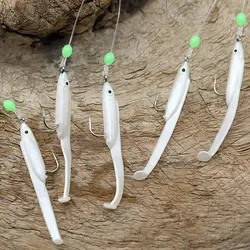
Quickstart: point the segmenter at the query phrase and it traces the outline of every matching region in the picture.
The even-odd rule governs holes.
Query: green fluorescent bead
[[[245,14],[243,13],[239,13],[236,18],[236,22],[238,26],[242,26],[246,23],[247,19]]]
[[[14,111],[16,108],[15,102],[11,100],[4,100],[3,104],[4,108],[8,111]]]
[[[107,66],[108,65],[114,64],[113,63],[115,59],[114,53],[112,52],[108,52],[104,57],[104,62]]]
[[[194,49],[195,48],[197,48],[200,44],[200,37],[196,35],[195,35],[191,37],[190,42],[190,47]]]
[[[68,44],[64,46],[62,50],[62,56],[65,58],[67,58],[71,56],[73,51],[72,46]]]

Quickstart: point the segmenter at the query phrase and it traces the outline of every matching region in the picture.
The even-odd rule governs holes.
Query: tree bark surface
[[[67,33],[71,31],[72,27],[72,20],[74,20],[77,12],[81,4],[81,0],[73,0],[69,1],[59,0],[2,0],[0,3],[0,8],[1,12],[0,17],[0,22],[4,27],[21,34],[41,37],[45,37],[52,33]],[[94,26],[97,18],[103,14],[111,2],[111,0],[100,0],[96,1],[86,1],[79,17],[79,23],[82,25],[78,25],[76,32],[81,33],[90,29]]]
[[[197,32],[210,6],[212,1],[182,0],[168,2],[168,14],[164,14],[164,1],[155,0],[149,2],[139,11],[120,23],[115,49],[116,61],[110,68],[109,78],[120,106],[121,136],[125,170],[125,186],[124,195],[119,207],[114,211],[104,210],[103,203],[113,199],[115,192],[115,176],[110,153],[102,138],[92,138],[88,128],[88,117],[92,117],[94,129],[99,133],[103,132],[102,109],[101,104],[103,57],[110,48],[114,30],[110,28],[75,36],[73,43],[73,55],[66,68],[70,80],[72,92],[72,170],[71,201],[67,204],[59,204],[57,200],[63,193],[64,179],[63,156],[55,133],[47,130],[43,125],[40,104],[46,109],[48,119],[53,125],[56,88],[61,49],[69,37],[57,40],[48,45],[34,46],[30,38],[11,33],[2,33],[0,56],[0,99],[14,99],[20,111],[26,119],[39,143],[47,168],[52,170],[55,165],[50,149],[54,149],[61,166],[57,173],[48,175],[47,185],[61,234],[65,244],[57,247],[52,243],[45,225],[19,145],[20,138],[19,123],[14,114],[1,111],[0,118],[0,249],[33,250],[37,249],[84,250],[106,249],[141,250],[250,250],[250,178],[249,174],[250,140],[249,43],[248,29],[242,41],[245,49],[245,72],[237,115],[230,132],[219,151],[209,163],[202,163],[197,160],[197,153],[201,150],[208,150],[222,122],[227,108],[225,98],[214,93],[213,82],[216,75],[220,93],[225,91],[236,29],[235,17],[241,10],[241,2],[234,0],[220,1],[201,31],[201,46],[195,50],[190,61],[190,87],[182,113],[168,146],[155,169],[146,180],[139,182],[132,178],[134,172],[144,167],[164,126],[163,114],[154,110],[153,103],[156,95],[160,93],[159,106],[165,104],[177,71],[188,49],[189,38]],[[250,4],[246,5],[245,14],[250,12]]]

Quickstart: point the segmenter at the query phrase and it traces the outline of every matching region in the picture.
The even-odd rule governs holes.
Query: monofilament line
[[[209,16],[216,4],[218,0],[215,0],[209,11],[206,16],[203,22],[198,31],[197,35],[199,35],[201,31]]]
[[[193,49],[198,47],[200,44],[200,39],[199,35],[210,14],[212,11],[218,0],[215,0],[213,4],[209,10],[203,22],[198,30],[197,35],[192,36],[190,40],[190,46],[187,53],[185,57],[185,61],[186,60],[190,59],[191,55],[192,57]]]
[[[75,20],[73,28],[71,34],[69,42],[70,46],[71,45],[74,34],[78,20],[82,9],[84,4],[85,0],[83,0],[80,7]]]
[[[243,0],[242,11],[241,10],[242,14],[244,12],[245,4],[246,4],[246,0]]]
[[[73,27],[70,38],[68,45],[71,45],[75,31],[78,20],[82,9],[84,4],[85,0],[83,0],[77,14]],[[63,71],[66,65],[67,59],[68,58],[63,58],[61,62],[60,69],[63,69]]]
[[[120,17],[121,7],[121,0],[119,0],[118,13],[117,19],[116,26],[113,39],[110,51],[113,52],[113,50],[117,34],[119,21]]]

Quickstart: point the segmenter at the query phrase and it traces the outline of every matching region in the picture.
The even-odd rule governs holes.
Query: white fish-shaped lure
[[[147,164],[143,170],[137,171],[134,175],[134,179],[138,180],[142,180],[148,177],[157,164],[165,149],[170,139],[175,128],[177,122],[181,113],[182,108],[184,104],[189,87],[190,83],[189,72],[189,66],[187,61],[184,61],[178,72],[171,91],[169,97],[167,105],[166,105],[164,118],[166,121],[166,123],[151,156]]]
[[[108,82],[105,82],[103,87],[102,98],[103,117],[104,123],[104,135],[106,143],[110,150],[114,166],[116,179],[116,193],[114,199],[109,203],[104,203],[104,207],[110,209],[116,209],[120,202],[122,198],[124,186],[124,168],[122,156],[121,145],[120,131],[119,112],[119,106],[117,101],[115,97],[115,94],[111,86]]]
[[[238,105],[240,94],[241,87],[243,79],[244,69],[244,50],[241,42],[238,39],[233,49],[231,62],[226,92],[226,101],[228,108],[227,112],[220,128],[215,138],[209,151],[200,151],[197,157],[200,161],[209,161],[216,153],[220,147],[229,131],[231,127],[235,117]]]
[[[50,200],[48,192],[45,184],[46,176],[46,171],[45,166],[39,147],[33,134],[31,130],[25,122],[21,122],[21,140],[20,145],[29,173],[37,196],[41,209],[43,216],[49,232],[52,239],[55,244],[59,245],[63,244],[63,240],[61,238],[58,228],[56,220]]]
[[[71,113],[71,95],[70,84],[66,72],[62,72],[59,77],[57,86],[56,105],[56,116],[57,134],[61,144],[61,148],[64,156],[65,166],[65,180],[64,191],[63,196],[59,198],[59,202],[64,203],[70,200],[69,192],[70,194],[70,189],[71,167],[72,157],[71,150],[70,135]]]
[[[60,73],[57,86],[56,103],[56,118],[57,134],[60,141],[62,151],[64,156],[65,168],[65,180],[64,191],[63,196],[58,199],[59,202],[64,203],[70,201],[70,192],[71,170],[72,156],[71,151],[70,134],[71,112],[71,94],[69,82],[65,69],[68,58],[72,55],[73,50],[71,45],[75,31],[76,27],[80,14],[86,0],[82,0],[82,2],[77,13],[69,41],[69,43],[64,46],[62,50],[62,55],[63,57],[60,66]],[[48,128],[50,127],[45,124]]]

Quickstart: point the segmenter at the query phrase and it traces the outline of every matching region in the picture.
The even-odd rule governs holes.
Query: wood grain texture
[[[201,163],[195,158],[200,150],[209,148],[220,126],[226,111],[225,98],[216,95],[213,91],[213,77],[217,75],[219,91],[225,90],[236,27],[234,17],[241,9],[241,2],[235,0],[219,1],[201,33],[202,43],[200,48],[195,51],[190,62],[191,86],[179,121],[168,146],[159,163],[147,180],[141,182],[135,181],[131,175],[145,165],[153,149],[164,124],[162,114],[155,111],[152,106],[156,94],[160,93],[160,105],[166,103],[177,70],[187,50],[190,36],[196,32],[212,1],[184,0],[168,1],[168,16],[164,22],[163,1],[155,0],[149,2],[142,10],[120,24],[115,51],[116,57],[115,64],[111,67],[109,80],[115,91],[120,107],[122,144],[125,167],[125,187],[124,196],[120,205],[116,211],[108,211],[103,208],[103,203],[112,199],[115,192],[115,180],[111,157],[103,139],[96,139],[91,136],[88,129],[88,117],[92,116],[94,129],[101,132],[103,128],[102,124],[101,101],[103,56],[110,48],[113,32],[111,28],[76,36],[74,42],[74,53],[67,68],[72,88],[73,109],[72,122],[72,150],[73,154],[71,203],[62,205],[57,202],[57,198],[62,194],[64,182],[64,170],[62,166],[56,174],[48,176],[47,185],[62,237],[65,244],[59,247],[54,246],[47,231],[19,146],[18,120],[12,114],[0,111],[0,200],[0,249],[33,250],[37,249],[84,250],[102,249],[117,250],[143,249],[176,250],[250,250],[250,178],[249,174],[250,142],[249,44],[248,29],[243,42],[245,49],[245,75],[237,115],[231,130],[217,155],[209,163]],[[53,123],[54,115],[56,83],[61,48],[68,38],[56,41],[49,45],[32,48],[30,39],[7,33],[2,36],[0,47],[0,99],[13,98],[32,129],[39,143],[47,168],[52,169],[55,165],[49,149],[53,147],[63,166],[63,159],[56,134],[46,130],[42,122],[39,102],[45,107]],[[248,4],[245,12],[249,13],[250,5]]]
[[[45,39],[51,34],[60,36],[63,35],[70,34],[72,30],[72,23],[74,23],[77,13],[82,2],[82,0],[73,0],[69,1],[61,0],[0,0],[0,23],[2,28],[30,37],[37,37]],[[112,26],[116,21],[118,4],[118,0],[85,0],[83,8],[80,13],[77,26],[74,34],[80,34],[93,29],[98,29]],[[139,10],[148,0],[127,0],[122,3],[122,14],[123,18],[127,17]]]
[[[72,23],[76,17],[76,14],[81,4],[82,0],[73,0],[69,1],[59,0],[0,0],[0,22],[2,26],[8,29],[21,34],[31,36],[45,37],[52,33],[70,33],[72,29]],[[84,7],[79,16],[79,24],[76,30],[76,33],[82,33],[85,31],[92,29],[97,19],[105,13],[109,13],[109,19],[113,16],[111,12],[107,12],[107,8],[108,8],[112,0],[100,0],[96,1],[85,1]]]

